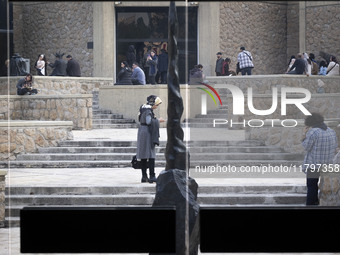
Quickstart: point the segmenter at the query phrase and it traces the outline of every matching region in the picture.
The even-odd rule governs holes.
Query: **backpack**
[[[313,61],[312,60],[312,65],[311,74],[314,75],[318,75],[318,72],[319,68],[317,63]]]

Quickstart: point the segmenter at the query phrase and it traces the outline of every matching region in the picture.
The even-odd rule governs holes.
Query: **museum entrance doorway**
[[[134,48],[133,52],[135,53],[136,59],[142,69],[146,72],[145,60],[149,50],[153,49],[158,56],[163,48],[167,52],[168,36],[168,7],[116,7],[116,64],[117,68],[116,72],[118,73],[120,69],[120,62],[128,60],[127,56],[130,49]],[[197,7],[177,7],[177,11],[179,23],[178,39],[179,63],[178,62],[180,83],[184,85],[188,81],[187,73],[193,66],[197,64]],[[184,24],[187,24],[188,30]]]

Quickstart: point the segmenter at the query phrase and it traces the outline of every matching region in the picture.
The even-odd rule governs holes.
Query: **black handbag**
[[[131,162],[131,166],[135,169],[141,169],[142,167],[142,162],[138,160],[137,159],[136,155],[135,154],[132,158]],[[147,162],[147,168],[149,168],[149,162]]]
[[[135,154],[132,158],[131,163],[132,167],[135,169],[141,169],[141,161],[138,161],[136,156]]]

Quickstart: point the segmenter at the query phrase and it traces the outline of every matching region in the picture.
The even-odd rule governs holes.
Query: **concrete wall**
[[[98,91],[100,86],[108,86],[113,84],[113,78],[87,77],[68,77],[46,76],[34,76],[33,79],[34,88],[38,89],[40,95],[51,95],[74,94],[92,94],[93,91]],[[0,95],[16,95],[17,92],[16,87],[18,80],[23,77],[14,76],[16,77],[0,77]]]
[[[3,115],[5,120],[28,120],[59,121],[73,121],[73,129],[92,129],[92,95],[84,94],[86,95],[56,95],[12,96],[0,96],[0,115]]]
[[[340,93],[340,76],[322,76],[316,75],[307,77],[303,75],[255,75],[251,76],[241,76],[219,77],[206,77],[210,84],[216,85],[216,88],[222,89],[223,94],[223,84],[231,84],[239,87],[245,94],[249,86],[253,89],[253,93],[260,94],[271,94],[271,87],[273,86],[277,87],[284,86],[302,88],[306,88],[312,93],[316,93],[318,88],[318,84],[323,84],[326,93]]]
[[[126,85],[122,86],[101,86],[99,92],[99,106],[102,108],[111,110],[115,113],[123,114],[125,118],[134,118],[138,123],[138,117],[139,107],[146,102],[146,98],[150,95],[156,95],[160,97],[163,102],[155,112],[156,116],[159,117],[167,118],[167,107],[168,103],[167,99],[168,97],[167,86],[161,85],[129,86]],[[196,88],[196,86],[182,85],[180,86],[184,109],[182,117],[182,121],[186,118],[193,117],[197,114],[201,114],[201,99],[202,91]],[[207,101],[207,109],[214,109],[215,106],[211,99]],[[162,127],[166,127],[163,123]]]
[[[240,88],[245,94],[247,100],[247,88],[252,87],[254,95],[254,106],[260,109],[269,109],[272,102],[272,87],[277,87],[280,94],[280,87],[287,86],[285,87],[306,88],[312,93],[312,100],[306,105],[313,111],[320,111],[330,118],[340,118],[339,106],[340,90],[340,77],[335,77],[313,76],[308,77],[299,75],[270,75],[266,76],[254,75],[252,76],[222,77],[207,77],[210,83],[217,91],[221,97],[223,105],[227,105],[230,112],[228,117],[232,118],[232,103],[230,91],[224,87],[224,84],[231,84]],[[157,115],[166,118],[167,96],[167,86],[161,85],[147,85],[145,86],[100,86],[99,91],[99,103],[101,108],[109,109],[116,113],[122,114],[128,118],[134,118],[137,122],[137,117],[139,106],[146,102],[146,97],[152,94],[160,96],[164,102],[158,111]],[[188,118],[192,118],[201,113],[201,98],[205,93],[198,89],[196,85],[181,85],[181,94],[183,98],[185,109],[181,120]],[[296,118],[304,118],[293,106],[288,106],[288,116]],[[207,110],[213,110],[219,108],[208,95],[207,100]],[[318,80],[323,81],[326,94],[317,94]],[[252,116],[248,109],[244,118]],[[276,114],[280,114],[280,105],[279,107]],[[214,94],[216,101],[218,99]]]
[[[11,121],[0,122],[0,161],[15,160],[18,154],[27,153],[37,153],[39,148],[48,147],[53,147],[58,146],[58,142],[65,140],[69,140],[73,139],[72,128],[73,125],[71,121]],[[1,191],[1,183],[0,185],[0,193]],[[1,197],[0,199],[0,205],[1,203]],[[10,124],[10,129],[8,128]],[[1,216],[0,221],[1,223]]]

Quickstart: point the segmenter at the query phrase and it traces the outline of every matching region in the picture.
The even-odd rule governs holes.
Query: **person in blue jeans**
[[[253,60],[252,56],[250,52],[245,50],[245,47],[241,46],[243,47],[240,47],[239,53],[237,58],[241,72],[242,75],[250,75],[252,74],[252,70],[254,67]]]
[[[33,89],[32,86],[33,83],[32,76],[31,74],[27,74],[24,78],[19,79],[19,80],[16,86],[17,88],[17,95],[34,95],[38,93],[37,89]]]

